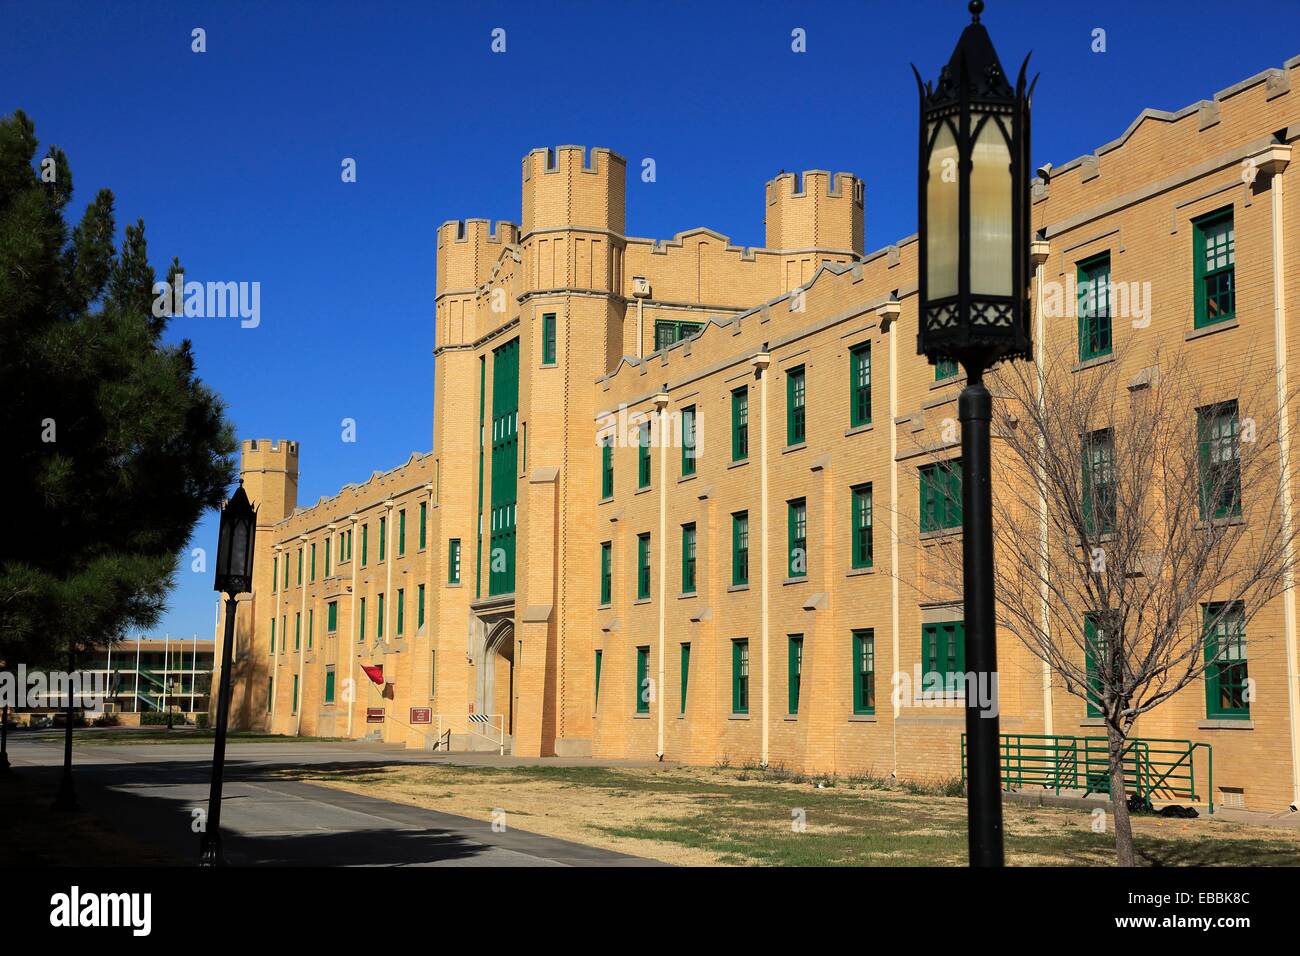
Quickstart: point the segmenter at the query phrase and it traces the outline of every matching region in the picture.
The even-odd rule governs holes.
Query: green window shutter
[[[732,414],[732,461],[740,461],[748,458],[748,386],[742,386],[732,392],[731,410]]]
[[[694,405],[681,409],[681,436],[682,448],[681,471],[683,476],[693,475],[696,471],[696,450],[695,445],[696,437],[696,411]]]
[[[335,699],[335,671],[331,668],[326,670],[325,679],[324,702],[327,704],[333,704]]]
[[[609,605],[612,601],[612,542],[603,542],[600,547],[600,605]]]
[[[637,583],[637,593],[639,601],[650,598],[651,582],[650,551],[650,533],[645,533],[638,536],[637,551],[637,566],[638,570]]]
[[[323,546],[324,568],[324,574],[327,579],[330,575],[331,569],[331,559],[332,553],[330,545],[332,540],[326,536]]]
[[[329,633],[333,633],[337,631],[337,616],[338,606],[337,601],[331,601],[327,606],[327,629]]]
[[[1246,646],[1244,605],[1240,602],[1218,602],[1204,605],[1204,642],[1207,665],[1206,672],[1206,718],[1219,719],[1250,719],[1250,699]]]
[[[314,582],[316,579],[316,553],[317,549],[315,543],[310,545],[310,581]]]
[[[381,640],[384,636],[385,600],[385,596],[382,592],[377,595],[377,615],[376,638]]]
[[[738,640],[732,641],[732,712],[738,714],[747,714],[749,709],[749,655],[748,640]]]
[[[648,683],[649,647],[637,647],[636,654],[636,713],[649,713],[649,703],[650,691]]]
[[[806,375],[804,366],[799,366],[788,371],[786,375],[787,389],[787,445],[795,445],[803,443],[806,439]]]
[[[733,549],[732,586],[739,586],[747,585],[749,580],[748,575],[749,571],[748,552],[749,544],[748,521],[747,512],[739,512],[732,515],[732,537]]]
[[[427,516],[427,502],[420,503],[419,518],[419,549],[424,550],[426,546]]]
[[[297,549],[297,585],[300,586],[303,584],[304,552],[302,548]]]
[[[396,625],[396,636],[402,636],[404,629],[404,589],[398,589],[397,594]]]
[[[851,489],[851,566],[855,569],[871,568],[873,564],[873,504],[872,487],[870,483],[856,486]]]
[[[293,681],[292,704],[291,714],[297,714],[298,708],[299,675],[294,673]]]
[[[448,584],[459,584],[461,580],[461,543],[459,538],[453,538],[449,540],[448,563]]]
[[[787,502],[788,520],[788,576],[792,578],[806,577],[808,569],[807,530],[807,512],[805,498]]]
[[[359,618],[358,643],[364,643],[366,635],[366,598],[362,596],[359,600]]]
[[[960,458],[949,461],[922,466],[919,470],[920,478],[920,520],[922,533],[960,528],[962,524],[961,481],[961,467]]]
[[[854,715],[869,715],[875,713],[875,684],[874,629],[854,629],[852,633],[853,669],[853,705]]]
[[[556,320],[556,313],[547,313],[542,316],[542,365],[554,365],[557,361]]]
[[[871,387],[871,343],[863,343],[850,350],[850,371],[851,375],[850,394],[851,428],[870,424],[872,420]]]
[[[922,642],[924,666],[923,689],[927,691],[938,691],[949,685],[951,679],[965,672],[964,653],[965,648],[964,633],[964,622],[955,621],[923,625]]]
[[[286,590],[289,586],[289,577],[290,563],[288,554],[286,551],[285,558],[285,562],[283,566],[283,583],[282,587]]]
[[[603,651],[600,649],[595,650],[594,675],[594,705],[598,707],[602,661]]]
[[[405,553],[406,514],[405,509],[399,510],[399,532],[398,555],[402,557]]]
[[[275,652],[276,619],[272,618],[270,628],[270,652],[273,656]]]
[[[614,480],[612,439],[606,438],[602,443],[602,471],[601,494],[603,499],[612,498],[614,493]]]
[[[368,524],[363,524],[361,529],[362,531],[362,548],[360,564],[362,568],[367,567],[368,553]]]
[[[274,696],[274,678],[268,677],[267,709],[268,713],[272,712]]]
[[[680,646],[681,650],[680,673],[680,713],[685,714],[686,707],[691,647],[691,643],[682,643]]]
[[[417,598],[418,602],[417,607],[417,628],[423,627],[425,622],[425,584],[418,585]]]
[[[1106,252],[1081,262],[1076,266],[1079,343],[1079,360],[1085,361],[1112,353],[1112,323],[1110,293],[1111,267],[1110,253]]]
[[[278,571],[279,567],[278,562],[278,556],[273,558],[272,593],[276,593],[278,584]]]
[[[307,649],[310,650],[313,648],[314,640],[314,608],[309,610],[307,644]]]
[[[686,594],[695,593],[696,589],[696,527],[694,523],[689,523],[682,526],[682,592]]]
[[[649,422],[644,422],[639,426],[638,441],[638,488],[643,489],[649,487],[651,483],[651,454],[650,450],[651,434],[651,427]]]
[[[802,663],[803,659],[803,635],[790,635],[788,639],[788,713],[794,715],[798,713],[800,700]]]
[[[1193,220],[1194,246],[1194,273],[1195,327],[1199,328],[1218,322],[1230,320],[1235,317],[1235,232],[1232,206]]]
[[[297,651],[301,645],[301,612],[295,612],[295,633],[294,650]]]
[[[386,554],[386,517],[380,517],[379,522],[379,541],[378,560],[381,562],[385,560]]]

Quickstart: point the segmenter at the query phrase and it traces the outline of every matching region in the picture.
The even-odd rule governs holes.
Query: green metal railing
[[[1003,789],[1041,787],[1059,794],[1065,790],[1081,790],[1085,794],[1111,792],[1109,748],[1106,737],[1002,734],[1000,738],[1000,758]],[[1185,740],[1154,738],[1134,738],[1127,742],[1121,763],[1126,792],[1137,795],[1148,804],[1154,799],[1169,801],[1177,799],[1208,803],[1209,813],[1214,813],[1213,797],[1212,748],[1208,743]],[[1205,793],[1199,792],[1197,781],[1197,750],[1205,750]],[[967,771],[967,735],[961,734],[961,772],[964,785]]]

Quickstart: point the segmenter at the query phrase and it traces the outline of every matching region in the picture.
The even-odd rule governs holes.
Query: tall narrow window
[[[399,588],[397,592],[396,625],[396,636],[401,637],[404,632],[404,589]]]
[[[286,589],[289,587],[290,564],[289,555],[286,551],[285,556],[285,561],[283,567],[283,588]]]
[[[603,652],[602,649],[596,649],[594,663],[594,707],[598,707]]]
[[[613,441],[612,437],[606,437],[602,442],[601,491],[602,500],[612,498],[614,493]]]
[[[1206,672],[1207,718],[1248,719],[1250,715],[1250,700],[1245,633],[1244,608],[1240,601],[1205,604],[1205,651],[1208,664]]]
[[[681,438],[682,448],[681,473],[683,477],[695,474],[696,470],[696,410],[694,405],[683,407],[681,414]]]
[[[612,541],[601,542],[600,549],[600,580],[599,601],[602,606],[609,606],[612,601]]]
[[[855,715],[868,715],[875,713],[875,678],[874,629],[854,629],[852,633],[853,673],[853,707]]]
[[[732,558],[732,586],[738,586],[749,585],[749,533],[747,512],[743,511],[732,514]]]
[[[1200,327],[1235,318],[1235,233],[1232,207],[1228,207],[1194,220],[1195,327]]]
[[[301,644],[301,612],[295,612],[295,631],[294,650],[299,651]]]
[[[332,666],[326,668],[325,674],[324,695],[324,704],[330,705],[335,703],[335,668]]]
[[[926,465],[920,468],[920,524],[922,533],[960,528],[962,524],[961,471],[960,458],[949,461]]]
[[[406,513],[404,508],[399,511],[399,530],[398,553],[399,557],[405,555]]]
[[[638,431],[638,488],[643,489],[649,487],[651,482],[651,423],[647,421],[641,424]]]
[[[650,709],[651,687],[648,674],[650,650],[648,646],[643,646],[636,649],[636,713],[641,714],[648,713]]]
[[[690,661],[691,645],[688,641],[680,644],[680,700],[679,713],[685,714],[687,697]]]
[[[732,641],[732,712],[736,714],[747,714],[749,710],[749,643],[747,639],[737,639]]]
[[[324,577],[329,578],[331,571],[331,559],[332,555],[331,540],[327,535],[323,545],[324,569]]]
[[[366,598],[362,596],[359,600],[358,643],[364,643],[366,636]]]
[[[1110,354],[1112,350],[1112,328],[1110,291],[1111,269],[1110,253],[1106,252],[1077,263],[1077,276],[1079,359],[1084,361]]]
[[[461,580],[461,542],[459,538],[453,538],[449,540],[448,564],[448,584],[459,584]]]
[[[384,636],[385,612],[385,595],[381,592],[377,596],[376,636],[377,640],[382,640]]]
[[[637,545],[637,596],[639,600],[645,600],[650,598],[651,584],[650,545],[651,537],[649,533],[638,534]]]
[[[792,578],[806,577],[808,572],[807,529],[807,508],[805,498],[788,501],[788,576]]]
[[[299,686],[299,674],[295,673],[293,677],[292,703],[291,710],[291,714],[297,714],[298,708]]]
[[[309,580],[313,582],[316,580],[316,544],[312,543],[310,546],[310,576]]]
[[[1104,706],[1105,690],[1102,678],[1104,666],[1108,656],[1108,650],[1105,630],[1099,626],[1099,616],[1089,612],[1084,618],[1085,656],[1085,670],[1088,685],[1086,695],[1086,713],[1089,718],[1099,718],[1104,716]],[[1117,670],[1120,663],[1117,658],[1112,664]]]
[[[270,628],[270,654],[274,655],[275,651],[276,631],[276,620],[272,617]]]
[[[797,715],[799,711],[804,640],[802,635],[790,635],[788,639],[788,714]]]
[[[923,691],[932,692],[954,687],[956,678],[965,671],[964,654],[965,646],[963,621],[955,621],[922,625],[922,645],[924,672],[922,680]]]
[[[850,350],[851,389],[850,396],[850,420],[851,428],[870,424],[872,420],[871,385],[871,347],[869,342],[858,345]]]
[[[338,605],[337,601],[330,601],[327,606],[327,632],[331,634],[337,632],[338,616]]]
[[[1087,531],[1095,535],[1114,532],[1117,515],[1116,486],[1115,481],[1113,431],[1109,429],[1101,429],[1084,436],[1083,447],[1083,516]]]
[[[308,616],[307,650],[312,650],[314,642],[314,608],[308,610]]]
[[[268,681],[267,708],[267,712],[271,713],[273,709],[274,693],[274,678],[269,676]]]
[[[427,514],[427,502],[421,502],[419,512],[419,549],[424,550],[426,546]]]
[[[748,386],[743,386],[731,392],[732,430],[732,461],[739,461],[747,459],[749,454],[748,415]]]
[[[425,622],[425,594],[426,586],[419,583],[417,593],[417,629],[423,627]]]
[[[362,545],[360,565],[363,569],[367,566],[368,556],[368,524],[363,524],[361,529],[362,531]]]
[[[304,549],[300,547],[297,550],[297,585],[300,586],[303,584],[304,555]]]
[[[787,445],[797,445],[806,441],[806,375],[804,366],[798,366],[787,371],[786,377],[787,387]]]
[[[692,523],[682,525],[682,593],[691,594],[696,592],[696,525]]]
[[[273,560],[272,591],[273,595],[277,590],[279,565],[277,555]]]
[[[557,361],[556,314],[552,313],[547,313],[542,316],[542,365],[554,365]]]
[[[855,569],[872,568],[874,553],[873,528],[873,504],[872,485],[868,483],[851,487],[851,567]]]
[[[383,562],[386,556],[386,517],[379,517],[379,532],[378,561]]]
[[[1239,452],[1239,427],[1237,402],[1233,400],[1198,409],[1198,429],[1202,519],[1234,517],[1241,515],[1241,482]]]

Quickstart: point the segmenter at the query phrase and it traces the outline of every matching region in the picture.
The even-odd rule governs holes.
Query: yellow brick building
[[[260,509],[256,587],[240,601],[234,723],[280,733],[378,737],[412,747],[506,747],[519,754],[746,762],[927,781],[959,774],[963,711],[910,698],[891,705],[892,676],[919,668],[926,643],[953,636],[960,605],[920,603],[913,587],[928,557],[895,529],[918,521],[920,468],[959,441],[941,425],[953,418],[960,382],[916,356],[916,237],[864,251],[864,183],[850,173],[784,173],[765,186],[766,249],[743,248],[703,227],[657,241],[625,234],[626,160],[609,150],[562,146],[523,157],[521,223],[447,222],[437,230],[434,450],[307,507],[297,507],[298,446],[293,441],[244,441],[244,484]],[[1113,143],[1040,175],[1034,186],[1035,294],[1101,261],[1114,280],[1151,282],[1154,341],[1176,342],[1207,366],[1263,342],[1280,374],[1300,383],[1300,164],[1288,163],[1300,122],[1300,57],[1175,113],[1147,110]],[[1210,743],[1215,802],[1274,810],[1300,799],[1300,682],[1294,590],[1260,613],[1249,641],[1249,671],[1260,690],[1247,715],[1213,716],[1200,687],[1190,687],[1140,722],[1141,735]],[[1102,736],[1100,722],[1012,638],[1000,640],[1003,733]],[[1205,238],[1235,244],[1235,317],[1202,327],[1196,317],[1194,257]],[[1039,347],[1078,335],[1074,322],[1046,322],[1038,311]],[[1095,347],[1071,374],[1086,376],[1115,357]],[[794,538],[806,546],[806,567],[787,559]],[[382,664],[382,688],[361,670]]]

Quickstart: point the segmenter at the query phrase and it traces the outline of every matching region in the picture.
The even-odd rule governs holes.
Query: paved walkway
[[[615,852],[517,830],[493,832],[490,820],[476,820],[273,776],[276,770],[306,767],[363,769],[401,763],[451,762],[451,757],[363,744],[293,741],[282,743],[233,743],[228,747],[222,809],[225,856],[233,865],[508,866],[633,866],[658,864]],[[197,859],[199,835],[194,829],[196,812],[207,807],[211,754],[210,744],[95,744],[74,746],[74,772],[81,805],[123,833],[166,852],[180,862]],[[14,734],[10,739],[10,758],[16,770],[53,792],[62,765],[62,736]],[[456,755],[480,763],[476,755]],[[495,757],[494,763],[513,759]]]

